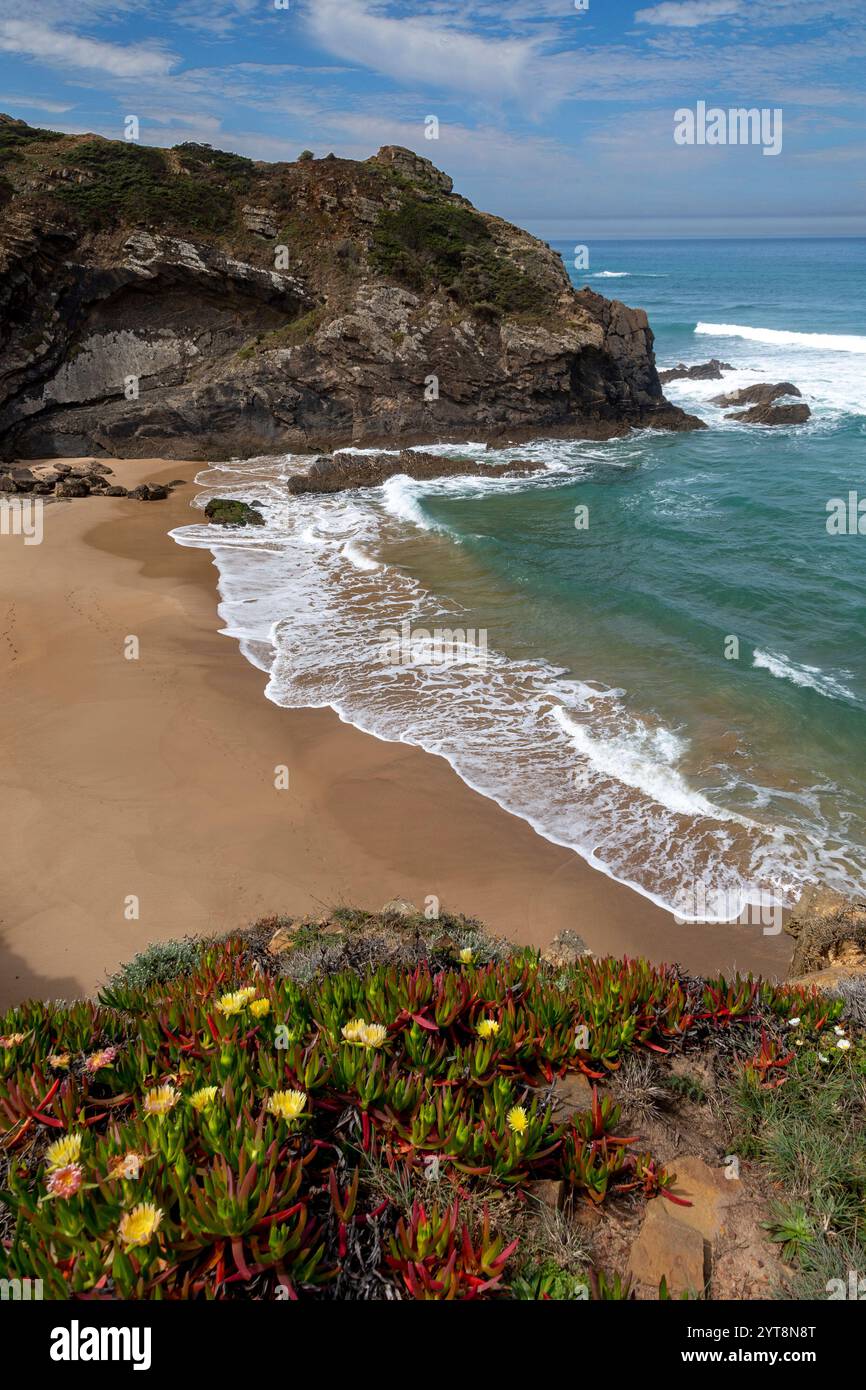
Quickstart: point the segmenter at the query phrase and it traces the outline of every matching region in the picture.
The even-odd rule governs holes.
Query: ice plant
[[[471,948],[466,947],[460,950],[459,955],[459,959],[462,964],[468,965],[473,963],[474,958],[474,954]]]
[[[46,1154],[46,1163],[49,1171],[63,1168],[78,1161],[81,1151],[82,1137],[80,1133],[71,1133],[61,1137],[47,1147]]]
[[[215,1008],[226,1017],[232,1017],[242,1012],[249,1002],[251,997],[247,989],[225,993],[216,1002]],[[252,990],[253,996],[256,990]]]
[[[256,998],[250,1004],[250,1013],[256,1018],[264,1018],[270,1011],[271,1006],[269,1000],[265,998]]]
[[[64,1198],[68,1198],[76,1194],[80,1189],[83,1179],[83,1170],[79,1164],[74,1162],[55,1168],[50,1174],[47,1184],[47,1191],[52,1196]]]
[[[47,1061],[49,1066],[56,1070],[64,1070],[69,1068],[71,1057],[69,1052],[62,1053],[53,1053],[48,1056]]]
[[[267,1108],[270,1113],[288,1124],[292,1124],[298,1120],[306,1106],[308,1097],[306,1093],[297,1089],[275,1091],[269,1098]]]
[[[387,1039],[387,1029],[384,1025],[375,1023],[369,1024],[359,1018],[355,1018],[341,1028],[341,1035],[346,1043],[376,1049],[382,1048]]]
[[[120,1240],[127,1249],[141,1247],[149,1243],[160,1226],[163,1214],[160,1208],[151,1203],[140,1203],[129,1212],[124,1213],[119,1224],[118,1233]]]
[[[190,1102],[194,1109],[200,1112],[208,1108],[213,1102],[218,1092],[218,1087],[214,1085],[200,1088],[191,1094],[189,1098]]]
[[[85,1062],[85,1068],[88,1073],[92,1075],[102,1068],[111,1066],[114,1062],[117,1056],[118,1048],[111,1046],[110,1047],[96,1051],[87,1058]]]
[[[143,1157],[132,1150],[124,1154],[115,1156],[109,1163],[108,1176],[113,1179],[138,1180],[143,1164]]]
[[[147,1091],[144,1098],[143,1107],[146,1114],[161,1117],[169,1113],[179,1100],[179,1094],[173,1086],[165,1084]]]
[[[479,1037],[484,1040],[496,1036],[500,1030],[500,1024],[498,1020],[488,1017],[480,1020],[476,1026],[476,1031]]]
[[[344,1025],[341,1030],[341,1034],[345,1042],[352,1044],[363,1045],[364,1038],[363,1036],[367,1026],[364,1020],[356,1018]]]
[[[518,1136],[523,1135],[526,1131],[528,1127],[528,1118],[526,1110],[523,1106],[514,1106],[508,1112],[506,1117],[509,1128]]]
[[[25,1040],[26,1034],[18,1032],[0,1037],[0,1047],[9,1050],[19,1045]]]

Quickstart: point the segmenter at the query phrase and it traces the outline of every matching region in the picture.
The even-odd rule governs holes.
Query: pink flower
[[[47,1190],[50,1195],[63,1198],[68,1198],[76,1194],[80,1189],[83,1179],[83,1171],[81,1165],[77,1163],[73,1163],[52,1171],[47,1183]]]
[[[118,1051],[117,1047],[111,1046],[110,1047],[97,1051],[92,1054],[86,1059],[85,1068],[91,1075],[95,1074],[99,1069],[112,1065],[117,1056]]]

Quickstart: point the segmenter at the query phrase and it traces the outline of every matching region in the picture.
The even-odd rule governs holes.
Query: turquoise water
[[[666,394],[710,424],[704,432],[676,436],[646,431],[606,444],[539,440],[518,450],[478,451],[479,477],[422,485],[403,478],[350,497],[286,500],[283,477],[297,465],[284,459],[217,471],[214,487],[265,500],[268,525],[260,535],[216,548],[226,628],[271,676],[268,695],[282,705],[328,704],[360,728],[442,752],[468,782],[619,879],[684,912],[694,889],[792,901],[809,880],[863,891],[866,871],[866,536],[827,534],[827,500],[866,490],[865,241],[628,242],[591,246],[591,269],[572,278],[649,311],[659,367],[720,357],[733,365],[722,382],[671,382]],[[484,630],[487,664],[383,666],[381,634],[403,622]],[[709,397],[756,380],[797,384],[814,413],[804,426],[769,430],[731,423]],[[483,479],[483,463],[511,456],[535,457],[547,468],[532,480]],[[209,545],[202,528],[187,528],[177,539]],[[575,527],[576,508],[588,508],[588,527]]]

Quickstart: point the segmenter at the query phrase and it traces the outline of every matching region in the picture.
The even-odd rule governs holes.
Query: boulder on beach
[[[158,484],[142,484],[128,492],[128,496],[137,500],[151,501],[160,500],[166,500],[169,494],[168,490],[164,485]]]
[[[84,479],[71,477],[58,483],[55,489],[55,496],[63,498],[78,498],[87,497],[90,493],[90,487]]]
[[[665,384],[676,379],[709,380],[721,379],[723,372],[733,370],[732,365],[713,358],[707,362],[689,367],[685,363],[680,363],[675,367],[658,372],[660,383]]]

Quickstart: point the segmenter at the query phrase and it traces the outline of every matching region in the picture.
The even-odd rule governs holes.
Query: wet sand
[[[331,710],[283,711],[263,697],[266,677],[246,663],[233,640],[219,634],[215,570],[208,552],[177,546],[166,533],[190,519],[190,484],[160,503],[94,498],[46,504],[42,545],[25,545],[21,536],[0,536],[0,692],[5,730],[0,796],[4,844],[0,872],[0,1008],[30,995],[52,998],[89,994],[117,966],[153,940],[225,931],[271,913],[303,914],[342,904],[376,909],[394,895],[471,915],[516,941],[543,946],[565,926],[579,933],[593,951],[678,961],[693,973],[746,968],[783,976],[790,956],[790,941],[749,926],[678,926],[670,915],[592,868],[464,785],[445,761],[410,747],[382,742],[343,724]],[[195,477],[202,464],[140,460],[111,463],[121,485]],[[274,786],[281,766],[289,770],[288,790]],[[138,659],[126,659],[130,636],[138,640]]]

